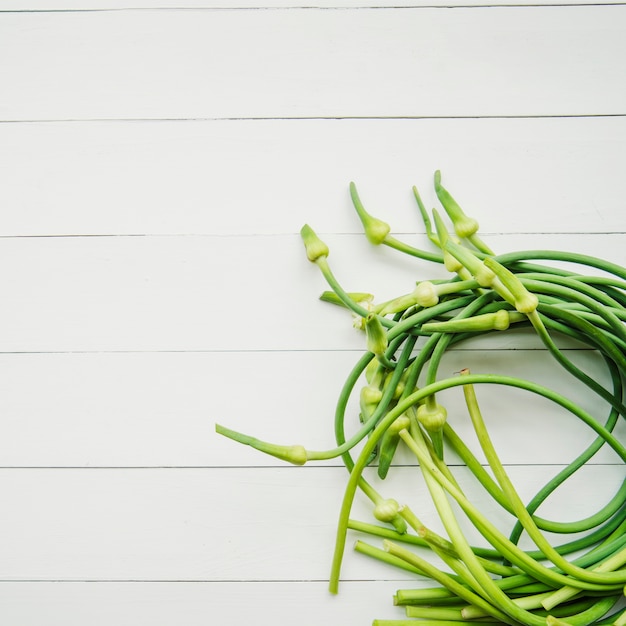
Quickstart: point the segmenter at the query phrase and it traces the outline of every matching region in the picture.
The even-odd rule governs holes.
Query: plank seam
[[[606,7],[625,6],[626,2],[586,2],[580,3],[563,1],[546,3],[529,2],[485,3],[461,4],[390,5],[325,6],[307,5],[269,6],[248,7],[244,6],[207,6],[203,7],[189,6],[180,6],[144,7],[134,6],[118,7],[70,8],[32,9],[0,9],[0,14],[76,13],[147,12],[161,11],[228,12],[277,11],[328,11],[397,10],[470,9],[533,8],[537,9],[559,7],[573,8],[584,7]]]
[[[348,116],[335,115],[319,116],[260,116],[184,117],[114,118],[62,118],[0,119],[0,124],[43,124],[94,123],[129,123],[152,122],[168,123],[179,122],[234,122],[249,121],[253,122],[264,121],[371,121],[452,120],[505,120],[528,119],[584,119],[607,118],[626,118],[626,112],[602,112],[600,113],[516,114],[458,115],[426,115]]]

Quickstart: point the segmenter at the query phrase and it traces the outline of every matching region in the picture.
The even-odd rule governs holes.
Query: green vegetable
[[[541,505],[604,447],[610,447],[621,462],[626,462],[626,447],[613,432],[626,413],[624,386],[626,368],[626,268],[602,259],[568,251],[534,250],[495,254],[478,235],[478,221],[467,216],[435,173],[435,192],[456,233],[451,236],[439,212],[432,210],[435,231],[416,187],[412,190],[430,242],[439,249],[435,252],[421,250],[390,236],[391,226],[367,212],[352,182],[349,191],[367,238],[374,245],[384,244],[411,257],[444,265],[451,275],[447,280],[425,280],[393,299],[375,305],[373,294],[345,291],[331,272],[328,248],[307,224],[301,232],[307,256],[320,270],[330,288],[320,299],[350,309],[364,335],[365,351],[346,378],[335,408],[335,448],[315,452],[300,445],[275,445],[217,425],[220,434],[294,464],[339,457],[349,471],[338,522],[329,589],[337,593],[348,532],[357,532],[383,542],[377,546],[360,539],[354,545],[358,553],[434,581],[430,589],[398,589],[393,603],[406,609],[406,619],[374,619],[374,626],[444,626],[464,623],[583,626],[588,624],[626,626],[626,609],[616,609],[626,586],[626,481],[616,485],[611,501],[577,521],[550,520],[536,514]],[[480,387],[509,387],[547,399],[587,426],[594,435],[591,442],[526,501],[522,499],[499,456],[479,407]],[[558,367],[578,386],[583,385],[608,415],[592,414],[561,393],[531,381],[494,372],[473,374],[467,369],[448,377],[438,373],[445,352],[471,338],[477,340],[494,332],[505,333],[513,328],[537,335]],[[368,465],[376,466],[380,481],[394,470],[393,458],[401,448],[414,455],[446,536],[433,532],[410,508],[392,497],[382,496],[365,475]],[[462,416],[451,416],[436,398],[439,393],[462,393],[478,444],[488,464],[487,470],[452,427]],[[606,387],[576,364],[556,342],[558,336],[570,337],[601,355],[611,383]],[[446,464],[447,450],[457,455],[492,499],[493,509],[481,510],[469,499],[455,478],[454,467]],[[352,502],[360,491],[372,502],[373,523],[351,518]],[[346,438],[347,409],[353,396],[359,397],[359,421],[351,436]],[[462,514],[484,538],[485,547],[469,543],[458,514]],[[508,536],[490,520],[500,508],[514,520]],[[544,264],[550,261],[574,264],[576,271]],[[522,549],[519,544],[525,534],[537,549]],[[602,276],[585,274],[585,270],[601,270]]]

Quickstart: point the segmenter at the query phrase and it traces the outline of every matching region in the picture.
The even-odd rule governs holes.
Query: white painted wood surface
[[[623,76],[614,60],[626,56],[626,46],[621,25],[626,18],[626,7],[614,4],[599,11],[594,6],[467,8],[445,11],[439,8],[350,10],[146,11],[4,13],[0,30],[1,54],[7,61],[0,74],[0,83],[12,86],[3,93],[2,116],[8,120],[69,119],[183,119],[196,118],[497,116],[619,114],[625,105]]]
[[[330,243],[333,268],[348,289],[373,291],[379,299],[409,290],[414,281],[440,275],[442,269],[374,248],[364,241],[346,189],[353,179],[371,211],[391,223],[394,233],[422,247],[428,247],[410,191],[414,183],[433,206],[432,173],[440,167],[447,185],[478,221],[495,250],[567,248],[625,264],[626,126],[626,6],[616,3],[472,3],[396,3],[388,9],[369,2],[267,3],[166,2],[49,2],[0,0],[0,400],[0,491],[1,497],[0,622],[22,626],[104,624],[356,625],[403,615],[390,601],[396,588],[423,582],[348,552],[339,596],[325,591],[336,519],[346,473],[335,461],[302,468],[289,467],[214,435],[215,421],[270,439],[321,449],[332,445],[332,415],[341,384],[364,346],[347,313],[317,301],[325,283],[305,258],[297,232],[308,221]],[[521,490],[529,495],[589,441],[590,433],[554,407],[520,393],[505,395],[484,389],[484,409],[503,457]],[[523,374],[565,391],[585,407],[596,403],[552,368],[548,356],[529,338],[505,336],[451,351],[443,367]],[[604,451],[548,506],[563,519],[583,516],[607,500],[625,472],[609,451]],[[384,488],[409,499],[419,497],[419,483],[408,456]],[[607,377],[601,362],[581,346],[566,344],[574,358],[600,381]],[[460,432],[469,433],[458,396],[446,400]],[[367,520],[367,503],[358,500],[355,513]]]
[[[314,3],[305,1],[275,0],[271,2],[263,2],[259,0],[245,0],[235,3],[229,3],[221,0],[129,0],[29,0],[27,10],[24,3],[19,0],[2,0],[2,10],[61,11],[67,10],[80,11],[94,11],[139,9],[143,10],[164,9],[209,9],[236,10],[249,8],[254,9],[306,9],[310,10],[323,9],[360,9],[364,8],[379,9],[389,6],[374,0],[318,0]],[[422,8],[441,7],[445,8],[485,6],[487,4],[472,0],[457,0],[454,4],[440,0],[432,0],[420,3],[410,0],[398,0],[393,3],[393,8]],[[498,0],[488,3],[488,7],[501,6],[522,6],[571,5],[588,4],[587,0]],[[620,4],[619,0],[610,0],[602,4]]]
[[[438,168],[467,211],[480,219],[482,233],[606,233],[622,231],[622,164],[626,158],[626,122],[623,117],[551,118],[530,119],[310,120],[217,120],[174,122],[9,123],[0,125],[0,168],[8,173],[0,187],[0,206],[12,206],[0,224],[0,235],[162,234],[167,235],[268,235],[297,233],[304,222],[310,221],[319,233],[360,233],[360,226],[349,199],[348,182],[355,181],[368,208],[388,221],[396,233],[424,232],[410,187],[417,185],[428,207],[436,205],[431,173]]]

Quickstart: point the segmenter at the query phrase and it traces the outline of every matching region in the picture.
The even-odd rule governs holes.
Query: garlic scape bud
[[[484,332],[494,330],[504,330],[508,329],[511,323],[518,322],[526,320],[526,316],[516,312],[501,309],[492,313],[481,314],[466,318],[456,319],[440,322],[430,322],[422,325],[421,329],[425,334],[439,332],[447,333]]]
[[[470,278],[470,280],[462,281],[450,281],[435,283],[426,280],[418,282],[414,290],[410,293],[396,298],[380,305],[374,309],[381,316],[403,312],[411,307],[416,306],[423,308],[433,307],[439,303],[441,296],[459,293],[463,291],[476,289],[478,286],[477,281]]]
[[[382,500],[376,504],[373,513],[375,518],[380,521],[388,523],[393,521],[398,515],[400,507],[397,501],[389,497],[388,499]]]
[[[365,235],[369,242],[375,245],[379,245],[383,244],[399,251],[418,258],[435,262],[441,262],[441,257],[439,254],[419,249],[398,240],[389,233],[391,229],[388,223],[371,215],[364,207],[357,192],[355,184],[351,181],[350,186],[350,195],[354,206],[363,226]],[[430,237],[432,233],[429,225],[426,226]]]
[[[427,308],[434,306],[439,302],[439,295],[438,288],[431,281],[420,281],[415,288],[414,295],[416,304],[422,307]]]
[[[399,515],[400,505],[395,499],[391,498],[384,499],[381,495],[376,494],[375,505],[373,512],[374,517],[379,521],[393,525],[397,533],[404,534],[407,532],[408,528],[406,521]]]
[[[418,421],[429,435],[436,455],[439,459],[443,459],[443,429],[447,419],[447,411],[442,405],[438,404],[433,396],[429,396],[424,403],[418,407],[416,415]]]
[[[477,256],[470,250],[456,243],[449,239],[445,245],[446,250],[464,266],[476,280],[481,287],[490,287],[496,289],[496,277],[494,272]]]
[[[360,393],[360,409],[364,422],[374,413],[383,396],[382,390],[376,386],[369,384],[362,387]]]
[[[387,334],[381,323],[379,316],[374,313],[370,313],[365,319],[366,342],[367,350],[371,352],[380,359],[384,355],[388,345]]]
[[[504,300],[514,307],[520,313],[530,314],[535,311],[538,304],[538,298],[527,290],[517,276],[499,263],[492,257],[486,256],[482,261],[472,251],[449,240],[445,246],[473,275],[480,286],[492,288]]]
[[[479,230],[479,225],[476,219],[468,217],[448,191],[441,184],[441,172],[437,170],[434,176],[434,185],[436,194],[443,207],[451,220],[456,234],[461,238],[468,238]]]
[[[303,241],[308,259],[314,263],[320,259],[328,257],[329,251],[328,246],[320,239],[309,225],[305,224],[301,229],[300,233]]]
[[[362,387],[360,395],[361,401],[369,405],[377,405],[381,401],[383,393],[379,388],[372,385],[366,385]]]
[[[450,272],[458,274],[460,278],[465,279],[469,278],[470,275],[468,271],[458,259],[452,255],[446,247],[446,243],[451,238],[439,213],[433,208],[433,217],[436,227],[439,245],[443,253],[443,260],[445,268]],[[454,242],[458,244],[458,239]]]
[[[369,242],[375,245],[381,245],[390,231],[390,226],[385,222],[369,214],[365,209],[359,197],[355,184],[351,181],[350,186],[350,193],[353,204],[362,223],[364,228],[365,235]]]
[[[477,236],[479,225],[478,221],[466,215],[465,213],[448,191],[448,190],[441,185],[441,172],[437,170],[434,176],[434,181],[435,191],[438,198],[453,224],[454,229],[459,238],[466,239],[479,250],[487,254],[493,254],[489,247]]]
[[[408,373],[407,370],[404,370],[399,381],[398,381],[393,390],[392,400],[398,400],[402,395],[405,389],[406,381],[408,377]],[[383,390],[387,390],[391,386],[394,375],[394,371],[388,371],[383,384]]]
[[[385,432],[380,443],[378,458],[378,475],[381,479],[385,478],[388,472],[400,440],[399,434],[401,430],[410,428],[410,418],[404,413],[394,421]]]
[[[517,311],[524,314],[532,314],[536,309],[538,305],[538,297],[533,293],[527,290],[519,278],[512,272],[492,258],[486,257],[484,263],[489,269],[494,272],[503,286],[509,291],[514,301],[514,305]]]
[[[417,284],[414,290],[410,293],[400,296],[378,306],[375,310],[381,316],[403,312],[413,306],[430,307],[435,305],[439,302],[439,297],[435,285],[429,281],[422,281]]]
[[[215,428],[217,433],[243,444],[248,445],[260,451],[295,465],[304,465],[308,459],[307,451],[302,445],[291,445],[287,446],[269,443],[227,428],[216,423]]]
[[[334,302],[341,301],[346,308],[350,309],[357,319],[355,325],[360,329],[363,324],[361,318],[367,316],[372,308],[371,302],[369,298],[369,294],[356,294],[360,301],[355,300],[342,287],[335,277],[328,262],[329,248],[316,234],[307,223],[301,229],[300,233],[303,241],[308,259],[318,267],[335,296],[331,296],[329,291],[323,293],[325,299]]]

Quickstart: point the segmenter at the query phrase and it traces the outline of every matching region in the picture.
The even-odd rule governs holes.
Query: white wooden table
[[[295,469],[215,435],[215,421],[266,439],[332,448],[334,405],[343,380],[365,346],[346,313],[317,301],[324,280],[306,260],[298,232],[305,221],[330,244],[333,266],[348,289],[372,291],[382,300],[441,270],[367,245],[349,200],[348,183],[355,180],[366,205],[402,238],[428,248],[410,188],[417,184],[429,208],[435,204],[431,175],[437,169],[466,210],[479,219],[486,240],[497,250],[560,248],[594,254],[625,265],[626,131],[626,6],[618,2],[394,2],[391,9],[372,2],[221,2],[209,0],[0,0],[0,503],[0,623],[15,626],[260,624],[354,626],[404,615],[390,600],[396,588],[414,584],[411,576],[348,552],[338,596],[326,591],[338,509],[347,473],[337,461]],[[515,403],[507,426],[495,429],[502,455],[527,495],[569,458],[586,434],[541,405]],[[532,374],[548,384],[560,384],[548,357],[532,341],[519,346],[504,339],[485,348],[455,351],[448,362],[450,372],[465,366]],[[550,505],[567,520],[605,502],[625,472],[609,453],[596,459],[580,480]],[[414,467],[403,467],[390,478],[389,489],[413,498],[418,483]],[[583,404],[590,401],[579,389],[567,389]],[[359,500],[356,511],[367,519],[368,507]],[[593,358],[582,351],[578,358],[596,368]]]

